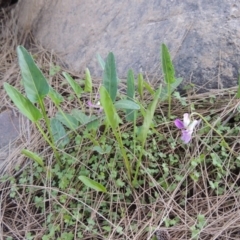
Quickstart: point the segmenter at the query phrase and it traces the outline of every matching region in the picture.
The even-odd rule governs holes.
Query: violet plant
[[[82,115],[79,120],[79,112],[75,112],[75,115],[63,112],[60,105],[64,100],[63,96],[53,89],[41,71],[35,63],[30,53],[22,46],[18,46],[17,49],[18,58],[26,96],[21,93],[15,88],[8,83],[4,83],[5,90],[10,98],[22,114],[35,124],[45,140],[53,150],[57,163],[60,168],[63,164],[61,156],[62,152],[58,148],[63,148],[69,143],[68,134],[65,130],[65,127],[73,131],[78,135],[77,130],[82,119]],[[51,169],[48,169],[43,159],[37,154],[28,150],[23,149],[21,153],[35,161],[35,162],[46,170],[47,174],[52,173]],[[91,188],[97,191],[106,192],[105,187],[98,183],[84,176],[79,176],[79,180],[83,182],[86,186]],[[49,97],[55,105],[58,110],[55,116],[51,118],[48,116],[44,101],[45,97]],[[62,73],[74,91],[80,103],[80,96],[83,91],[79,85],[66,73]],[[85,87],[84,92],[92,92],[92,82],[89,70],[86,70]],[[43,129],[41,122],[43,118],[46,128],[47,129]],[[85,122],[91,121],[91,117],[89,117]]]
[[[182,134],[181,139],[185,144],[189,143],[192,137],[193,132],[194,130],[200,122],[200,120],[195,120],[191,121],[191,115],[187,113],[186,112],[183,116],[183,121],[179,119],[176,119],[174,122],[176,127],[182,131]]]
[[[235,156],[237,156],[236,154],[230,147],[225,140],[223,135],[206,120],[201,114],[195,112],[190,115],[191,114],[185,113],[183,116],[183,121],[179,119],[176,119],[174,122],[175,126],[182,131],[182,133],[181,140],[186,144],[187,144],[191,141],[194,130],[200,123],[202,119],[208,127],[209,126],[217,135],[219,135],[221,139],[221,145],[225,147]],[[191,117],[195,115],[201,118],[199,119],[201,120],[194,120],[196,119],[191,120]]]

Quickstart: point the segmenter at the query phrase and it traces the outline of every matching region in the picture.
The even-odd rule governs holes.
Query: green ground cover
[[[183,79],[176,79],[174,68],[167,48],[163,43],[160,52],[160,64],[164,76],[162,82],[154,85],[147,81],[143,75],[128,71],[126,82],[117,77],[116,64],[114,54],[110,52],[105,61],[98,54],[98,60],[103,72],[101,84],[95,84],[87,68],[83,79],[78,79],[61,69],[58,65],[52,63],[46,68],[39,68],[35,62],[39,58],[28,53],[24,47],[18,45],[17,54],[21,73],[22,85],[16,88],[8,83],[4,83],[4,89],[19,111],[31,121],[34,133],[38,140],[20,150],[24,160],[1,178],[3,225],[3,233],[6,239],[41,239],[45,240],[66,239],[196,239],[238,239],[239,233],[239,169],[240,165],[239,148],[239,93],[237,88],[227,89],[213,93],[195,95],[190,93],[185,96],[179,94],[177,88]],[[61,82],[55,80],[58,75],[62,75]]]

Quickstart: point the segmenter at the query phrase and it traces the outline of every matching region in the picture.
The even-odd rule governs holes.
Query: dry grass
[[[91,218],[97,222],[98,235],[86,231],[83,239],[121,239],[138,240],[151,239],[156,228],[166,232],[158,239],[167,239],[168,233],[171,239],[191,239],[190,227],[196,224],[197,214],[203,214],[207,221],[201,232],[199,239],[205,240],[240,239],[240,193],[238,189],[240,181],[239,167],[232,171],[227,167],[235,156],[228,152],[223,169],[228,173],[222,180],[222,186],[225,190],[223,194],[217,194],[210,187],[208,181],[212,179],[211,167],[205,162],[200,167],[200,181],[194,182],[188,177],[191,173],[189,162],[203,154],[209,154],[221,141],[215,141],[213,146],[207,145],[203,139],[211,141],[215,136],[210,129],[208,134],[197,136],[192,145],[183,149],[181,145],[171,146],[171,142],[165,141],[159,142],[157,151],[167,154],[176,154],[180,155],[179,163],[181,167],[178,174],[183,176],[181,181],[177,181],[173,175],[174,169],[170,169],[169,178],[175,187],[171,192],[160,186],[158,179],[163,173],[161,163],[157,166],[159,172],[154,178],[149,174],[140,188],[133,191],[131,203],[123,197],[117,201],[111,196],[107,199],[104,195],[91,192],[85,194],[91,198],[92,204],[87,204],[85,200],[65,192],[58,192],[67,197],[68,201],[63,204],[58,197],[53,197],[51,181],[46,180],[45,186],[33,180],[30,188],[25,184],[14,184],[11,180],[0,183],[1,198],[0,205],[0,239],[6,240],[10,236],[14,239],[26,239],[27,232],[35,232],[35,239],[41,239],[47,228],[44,224],[47,220],[48,215],[53,211],[54,205],[58,205],[67,211],[72,200],[81,204],[91,211]],[[2,83],[7,82],[21,89],[19,70],[16,55],[16,46],[22,43],[22,39],[16,26],[14,18],[11,12],[6,13],[2,12],[0,34],[0,79],[1,109],[14,108],[3,90]],[[237,88],[232,88],[199,95],[189,95],[187,99],[188,106],[194,104],[197,111],[205,116],[211,116],[213,127],[220,118],[223,124],[227,124],[237,113],[239,101],[234,98]],[[2,175],[7,174],[17,179],[25,168],[30,166],[34,172],[33,165],[20,154],[22,147],[39,153],[47,159],[48,164],[52,165],[53,155],[32,124],[22,126],[19,146],[9,155],[2,170]],[[49,71],[52,63],[61,63],[57,55],[47,52],[41,47],[32,45],[38,64],[44,71],[45,76],[49,77],[54,88],[67,96],[72,91],[62,84],[63,78],[59,73],[50,78]],[[118,212],[121,208],[122,215],[117,222],[109,216],[101,216],[100,205],[105,202],[109,205],[109,212]],[[176,138],[177,132],[171,128],[171,124],[167,123],[158,126],[158,130],[163,133],[165,139]],[[45,192],[46,198],[46,212],[40,212],[33,200],[41,192]],[[229,142],[233,152],[238,156],[239,150],[239,141],[237,137],[231,137],[226,134],[226,138]],[[113,229],[106,238],[100,224],[104,218]],[[173,115],[180,116],[187,110],[175,101]],[[164,219],[178,217],[179,221],[175,226],[164,227]],[[53,116],[56,110],[50,101],[46,103],[49,116]],[[76,102],[66,102],[62,110],[67,110],[78,107]],[[75,228],[71,228],[75,235],[78,228],[87,222],[82,218],[77,221]],[[163,117],[166,111],[166,106],[160,104],[156,113]],[[108,188],[111,193],[124,192],[124,189],[114,187],[109,184]],[[60,228],[64,226],[61,216],[55,222]],[[118,225],[124,229],[120,237],[117,231]],[[16,197],[11,197],[12,189],[15,188]],[[147,158],[142,168],[148,165]],[[149,199],[156,195],[154,202]],[[72,73],[76,77],[82,77]],[[213,96],[215,101],[211,103]],[[126,132],[129,126],[125,126]],[[26,189],[32,189],[29,193]],[[124,176],[123,170],[120,175]],[[147,233],[146,228],[150,229]]]

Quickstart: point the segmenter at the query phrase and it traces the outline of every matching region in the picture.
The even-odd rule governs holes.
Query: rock
[[[11,110],[6,110],[0,113],[0,167],[2,162],[6,159],[9,153],[9,152],[14,146],[13,142],[20,136],[21,118],[20,114],[16,114]]]
[[[117,1],[112,0],[84,1],[73,0],[57,1],[39,0],[41,1],[20,0],[18,7],[18,13],[19,26],[26,31],[31,31],[38,42],[46,48],[62,54],[63,59],[69,68],[78,72],[82,71],[88,66],[93,76],[100,77],[102,72],[96,59],[97,52],[105,58],[109,51],[113,51],[116,57],[119,77],[126,78],[127,70],[132,67],[136,73],[143,71],[151,79],[160,74],[160,62],[159,58],[160,44],[164,43],[169,47],[176,70],[176,77],[183,77],[186,82],[190,81],[202,87],[213,88],[235,86],[237,82],[238,68],[240,68],[240,2],[233,0],[224,0],[220,1],[210,0],[195,1],[189,0],[181,1],[153,0],[145,1],[141,0]]]
[[[0,8],[4,8],[14,4],[18,2],[18,0],[0,0]]]
[[[19,120],[19,116],[14,114],[13,111],[9,110],[4,110],[0,115],[0,149],[5,146],[10,142],[8,141],[13,141],[19,134]]]

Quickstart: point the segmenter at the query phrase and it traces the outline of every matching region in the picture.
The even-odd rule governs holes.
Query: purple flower
[[[91,108],[95,108],[99,109],[99,112],[101,112],[103,108],[102,109],[102,105],[101,107],[99,100],[96,104],[94,104],[89,100],[88,102],[87,100],[87,105]]]
[[[183,121],[182,121],[179,119],[177,119],[174,121],[175,125],[177,128],[182,130],[182,132],[181,141],[182,139],[185,144],[189,143],[192,137],[192,134],[195,127],[199,124],[200,120],[193,120],[191,123],[190,115],[187,113],[186,112],[183,116]]]

